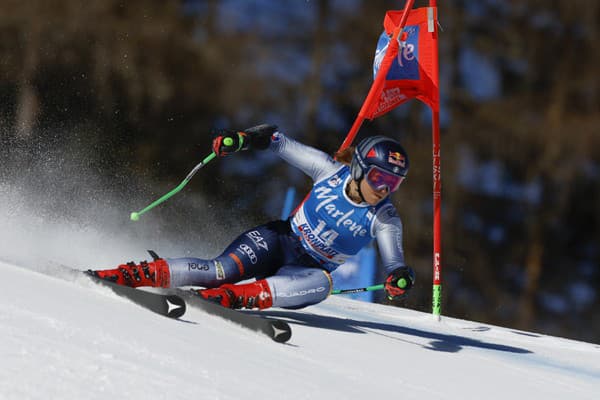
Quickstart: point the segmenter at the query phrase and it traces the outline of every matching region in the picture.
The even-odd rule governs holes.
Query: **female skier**
[[[199,295],[229,308],[300,308],[321,302],[329,296],[333,287],[330,273],[373,240],[377,240],[384,267],[388,275],[384,285],[387,297],[391,300],[402,298],[413,285],[415,278],[413,270],[405,265],[402,246],[402,223],[389,197],[405,179],[409,166],[408,156],[402,146],[394,140],[381,136],[370,137],[360,142],[356,148],[337,154],[337,161],[320,151],[296,142],[278,131],[276,126],[263,124],[240,132],[224,130],[218,132],[213,141],[213,151],[219,156],[225,156],[241,150],[268,148],[312,178],[314,185],[307,198],[286,221],[273,221],[244,232],[229,245],[221,255],[213,259],[187,258],[157,259],[151,262],[127,263],[110,270],[93,271],[96,276],[132,287],[145,286],[165,287],[198,286],[206,288],[197,291]],[[250,278],[257,278],[249,283],[233,284]]]

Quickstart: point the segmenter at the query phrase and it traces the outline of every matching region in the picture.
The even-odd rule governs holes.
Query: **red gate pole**
[[[441,189],[442,185],[441,176],[441,151],[439,125],[439,60],[437,40],[438,40],[438,31],[436,10],[437,4],[437,0],[429,0],[428,18],[429,22],[428,30],[433,36],[436,47],[433,57],[433,64],[434,62],[432,81],[438,83],[437,91],[438,103],[437,109],[432,108],[432,142],[433,186],[433,290],[432,313],[438,320],[441,318],[442,288],[442,283],[441,274],[442,270],[441,257],[442,252],[441,243]]]

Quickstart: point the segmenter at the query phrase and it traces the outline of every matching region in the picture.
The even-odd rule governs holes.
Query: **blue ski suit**
[[[402,223],[389,197],[374,206],[364,203],[357,204],[347,196],[345,189],[351,180],[349,167],[336,161],[325,153],[300,143],[278,132],[272,136],[269,148],[290,164],[300,169],[312,179],[314,184],[310,194],[287,221],[273,221],[253,228],[241,234],[215,259],[185,258],[166,258],[170,269],[172,286],[200,286],[211,288],[252,278],[267,280],[272,294],[274,307],[291,308],[300,308],[323,301],[331,292],[333,286],[330,273],[374,239],[377,241],[384,268],[388,273],[398,267],[405,265],[402,244]]]

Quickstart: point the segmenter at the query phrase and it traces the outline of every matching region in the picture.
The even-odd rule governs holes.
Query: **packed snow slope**
[[[362,399],[366,398],[431,399],[597,399],[600,388],[600,346],[445,317],[439,322],[430,315],[409,310],[333,297],[321,304],[301,311],[273,310],[264,313],[288,320],[294,332],[289,344],[279,344],[266,337],[195,309],[189,309],[182,320],[172,320],[147,311],[82,277],[64,276],[50,268],[28,268],[0,262],[2,274],[0,281],[0,399]]]

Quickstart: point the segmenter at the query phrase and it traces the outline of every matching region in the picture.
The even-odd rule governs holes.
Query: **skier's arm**
[[[288,163],[298,168],[311,177],[314,182],[318,181],[329,176],[341,167],[342,165],[325,153],[319,150],[296,141],[277,131],[271,139],[270,149],[277,154]]]
[[[379,209],[375,217],[373,228],[385,271],[389,273],[396,268],[405,265],[403,248],[402,244],[403,236],[403,226],[401,220],[392,204],[390,204]]]
[[[382,207],[376,215],[373,227],[385,270],[388,274],[384,286],[385,291],[389,300],[397,300],[404,297],[414,284],[415,278],[415,274],[411,267],[405,265],[402,243],[402,223],[394,207],[390,204],[389,206]]]
[[[269,148],[290,164],[300,169],[316,182],[330,175],[342,166],[325,153],[312,147],[300,143],[277,131],[277,126],[273,125],[263,124],[239,132],[230,130],[220,130],[215,133],[213,141],[213,152],[219,156],[226,156],[235,152],[251,149],[263,150]]]

